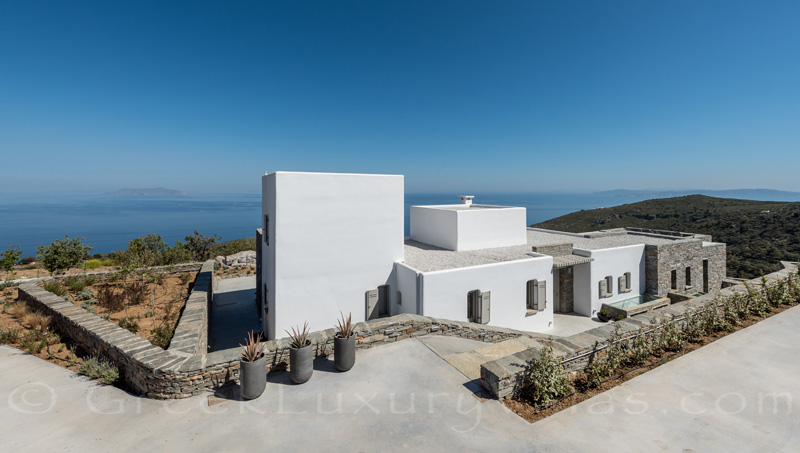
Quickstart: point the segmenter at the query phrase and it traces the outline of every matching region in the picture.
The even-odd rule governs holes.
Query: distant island
[[[187,194],[183,191],[160,188],[145,188],[139,189],[126,188],[111,192],[107,192],[102,195],[107,196],[132,197],[176,197],[187,196]]]

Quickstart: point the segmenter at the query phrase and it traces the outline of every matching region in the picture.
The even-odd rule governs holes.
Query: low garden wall
[[[156,399],[184,398],[216,388],[227,382],[239,378],[239,348],[207,353],[207,337],[213,291],[214,271],[212,261],[203,264],[180,318],[170,346],[165,350],[132,333],[113,324],[31,283],[22,284],[19,289],[20,299],[33,309],[51,315],[53,328],[90,353],[108,359],[120,369],[121,376],[132,391]],[[458,322],[415,315],[405,314],[358,323],[355,328],[357,349],[366,349],[423,335],[438,335],[455,336],[492,343],[522,336],[537,337],[537,334],[464,322]],[[287,368],[289,357],[289,338],[266,341],[268,370]],[[332,355],[335,330],[331,329],[310,333],[316,357]]]
[[[564,375],[582,370],[602,351],[607,347],[617,324],[632,334],[618,341],[627,341],[641,334],[646,335],[661,327],[651,323],[661,320],[670,320],[683,324],[689,316],[700,316],[703,307],[723,305],[736,293],[746,293],[744,282],[740,285],[724,288],[717,294],[710,294],[678,302],[671,305],[571,336],[562,338],[557,337],[538,339],[539,344],[527,350],[488,362],[481,366],[481,385],[498,398],[504,398],[517,392],[524,383],[524,378],[531,360],[539,357],[539,351],[545,347],[548,342],[552,339],[555,355],[560,359]],[[797,263],[783,262],[785,269],[766,276],[768,284],[787,279],[797,271]],[[761,279],[754,279],[747,282],[750,287],[764,291]],[[639,330],[643,326],[652,326],[652,329]]]

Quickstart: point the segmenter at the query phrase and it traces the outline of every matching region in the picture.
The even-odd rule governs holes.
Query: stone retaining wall
[[[237,379],[239,370],[239,348],[207,353],[208,322],[213,291],[213,261],[203,265],[182,314],[169,348],[165,350],[130,332],[29,282],[19,287],[19,298],[35,310],[42,311],[51,316],[53,328],[91,354],[106,358],[117,366],[125,382],[133,392],[157,399],[184,398],[216,388],[228,381]],[[356,324],[357,349],[366,349],[422,335],[440,335],[455,336],[487,342],[497,342],[522,336],[538,337],[538,335],[514,330],[406,314]],[[266,371],[288,367],[289,339],[266,341],[268,362]],[[316,357],[333,354],[334,328],[311,333]]]
[[[561,361],[564,373],[568,374],[585,369],[591,359],[606,347],[608,341],[617,325],[631,332],[631,336],[620,341],[626,341],[637,335],[640,327],[651,325],[651,321],[656,321],[667,319],[683,322],[690,313],[707,306],[724,304],[732,294],[746,292],[744,284],[733,287],[724,288],[717,294],[710,294],[676,303],[662,308],[614,323],[610,323],[594,329],[564,338],[552,337],[554,352]],[[540,338],[534,346],[527,350],[488,362],[481,366],[481,385],[498,398],[504,398],[513,394],[520,389],[530,360],[539,357],[539,352],[549,340]],[[797,263],[784,262],[785,269],[766,276],[768,284],[787,279],[792,275],[797,275]],[[762,279],[754,279],[747,282],[753,288],[759,288],[763,291]]]

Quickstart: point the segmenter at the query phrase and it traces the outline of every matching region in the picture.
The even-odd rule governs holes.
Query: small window
[[[624,275],[625,279],[625,290],[630,292],[632,283],[631,278],[631,274],[630,272],[626,272]]]
[[[269,246],[269,216],[265,214],[264,219],[264,229],[263,231],[264,241],[267,246]]]
[[[677,272],[676,270],[672,270],[671,273],[671,289],[676,290],[677,290]]]
[[[692,276],[691,267],[686,267],[685,272],[685,285],[687,286],[691,286],[692,284]]]
[[[612,276],[609,276],[605,277],[606,282],[606,286],[607,292],[605,297],[611,297],[613,294],[613,278]]]
[[[527,282],[526,289],[526,309],[528,312],[545,310],[547,301],[546,281],[531,280]]]

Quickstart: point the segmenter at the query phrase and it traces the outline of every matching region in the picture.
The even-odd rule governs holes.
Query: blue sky
[[[2,2],[0,8],[0,148],[3,170],[0,193],[51,192],[97,193],[118,188],[160,186],[194,192],[258,192],[263,171],[288,170],[406,174],[406,191],[587,191],[620,188],[726,188],[759,187],[800,191],[800,26],[800,1],[556,1],[450,2],[369,0],[342,2],[77,2]]]

